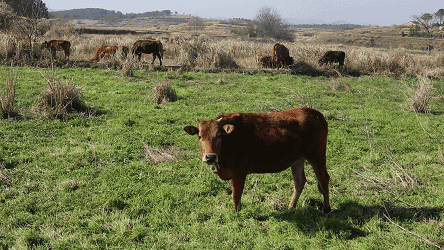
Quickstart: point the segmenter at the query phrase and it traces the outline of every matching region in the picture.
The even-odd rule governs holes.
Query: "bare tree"
[[[13,30],[11,30],[16,38],[26,42],[25,43],[30,47],[32,47],[32,43],[35,42],[37,37],[42,36],[45,32],[49,30],[49,22],[42,17],[46,16],[47,11],[46,6],[42,6],[41,0],[34,0],[28,5],[22,7],[27,8],[22,11],[22,16],[16,18],[13,24]]]
[[[271,37],[277,39],[281,39],[288,40],[292,41],[293,39],[292,35],[289,29],[288,30],[289,25],[284,22],[281,17],[279,13],[274,9],[270,7],[264,7],[259,9],[258,13],[255,18],[255,21],[257,25],[257,32],[259,36],[266,37]]]
[[[13,9],[16,14],[23,17],[32,18],[49,18],[49,13],[45,3],[41,0],[19,0],[21,1],[13,0],[1,0],[2,2],[6,2]],[[35,10],[38,9],[38,11]]]

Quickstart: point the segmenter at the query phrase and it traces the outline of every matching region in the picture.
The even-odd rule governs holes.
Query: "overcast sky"
[[[442,8],[444,9],[444,0],[295,0],[291,1],[283,0],[232,0],[222,1],[200,0],[162,0],[158,1],[142,0],[122,0],[118,1],[108,0],[43,0],[50,11],[86,8],[101,8],[111,10],[120,11],[124,13],[139,13],[157,10],[161,11],[167,9],[180,14],[190,14],[205,18],[223,19],[232,18],[242,18],[253,19],[262,7],[270,7],[276,10],[283,19],[318,20],[328,23],[340,21],[345,21],[355,24],[367,24],[383,26],[388,26],[394,24],[402,24],[410,21],[412,15],[419,15],[423,13],[433,13]]]

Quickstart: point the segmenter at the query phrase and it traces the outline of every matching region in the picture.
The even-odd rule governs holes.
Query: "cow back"
[[[319,143],[325,142],[328,131],[327,126],[327,122],[321,113],[313,109],[305,108],[299,108],[278,112],[257,114],[241,113],[231,113],[218,116],[216,119],[221,119],[221,126],[228,124],[234,125],[234,129],[232,133],[221,140],[220,165],[229,168],[243,168],[243,171],[250,173],[266,173],[279,172],[287,168],[292,163],[299,158],[304,157],[308,154],[310,150],[320,148]]]

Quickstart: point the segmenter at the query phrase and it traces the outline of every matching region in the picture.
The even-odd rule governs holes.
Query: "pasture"
[[[122,77],[119,71],[110,69],[78,68],[54,69],[0,66],[0,82],[7,82],[11,71],[17,76],[15,106],[23,116],[24,120],[0,119],[0,246],[4,249],[332,249],[444,249],[444,80],[433,80],[428,114],[408,112],[408,99],[415,94],[420,79],[371,76],[326,78],[257,70],[243,73],[223,73],[168,71],[162,72],[144,68],[134,70],[133,77]],[[227,112],[268,112],[301,106],[312,107],[323,113],[329,125],[327,148],[327,168],[331,178],[330,195],[332,212],[326,215],[317,209],[322,200],[311,166],[306,162],[307,185],[295,209],[287,210],[293,183],[290,169],[276,174],[248,175],[240,211],[233,215],[229,183],[220,179],[201,163],[196,138],[185,134],[183,127],[196,124],[196,118],[208,119]],[[36,107],[48,84],[41,74],[55,77],[62,82],[71,82],[81,88],[81,96],[86,106],[102,111],[102,115],[72,114],[57,118],[45,116]],[[169,83],[177,93],[178,101],[159,105],[151,102],[157,83]],[[166,47],[166,64],[178,48]],[[82,49],[74,42],[73,58],[80,57]],[[369,53],[367,57],[350,59],[349,63],[360,60],[373,61]],[[255,55],[247,50],[248,58]],[[83,56],[89,59],[93,52]]]

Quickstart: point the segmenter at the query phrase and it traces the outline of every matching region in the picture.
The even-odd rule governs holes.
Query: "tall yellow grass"
[[[180,29],[181,25],[175,25],[178,27],[168,27],[157,30],[155,34],[121,35],[77,34],[70,27],[66,33],[59,29],[52,29],[42,37],[42,41],[52,39],[64,39],[70,41],[72,51],[70,60],[79,62],[88,61],[93,57],[98,47],[107,44],[123,45],[131,48],[134,42],[141,39],[158,39],[162,41],[165,50],[163,63],[167,68],[174,69],[179,68],[198,71],[231,70],[263,70],[256,62],[256,54],[271,54],[271,49],[274,43],[280,41],[261,39],[240,38],[229,32],[229,28],[224,28],[226,33],[220,32],[222,25],[216,24],[211,31],[211,25],[207,25],[201,30],[190,31],[188,27]],[[310,37],[299,36],[295,35],[295,42],[282,42],[289,50],[291,55],[294,59],[294,65],[281,71],[287,70],[297,74],[320,75],[369,75],[399,77],[414,77],[421,75],[442,79],[444,75],[444,54],[437,52],[430,54],[424,51],[396,48],[390,49],[363,47],[347,45],[323,43],[316,36]],[[319,58],[328,50],[343,50],[346,54],[345,66],[341,68],[333,65],[327,66],[318,65]],[[0,55],[6,56],[11,49],[11,38],[5,35],[0,35]],[[132,69],[146,67],[151,64],[152,55],[143,55],[140,63],[132,59]],[[111,61],[122,66],[127,62],[124,58],[112,58],[105,58],[100,63],[105,64]],[[213,35],[216,31],[221,35]]]

